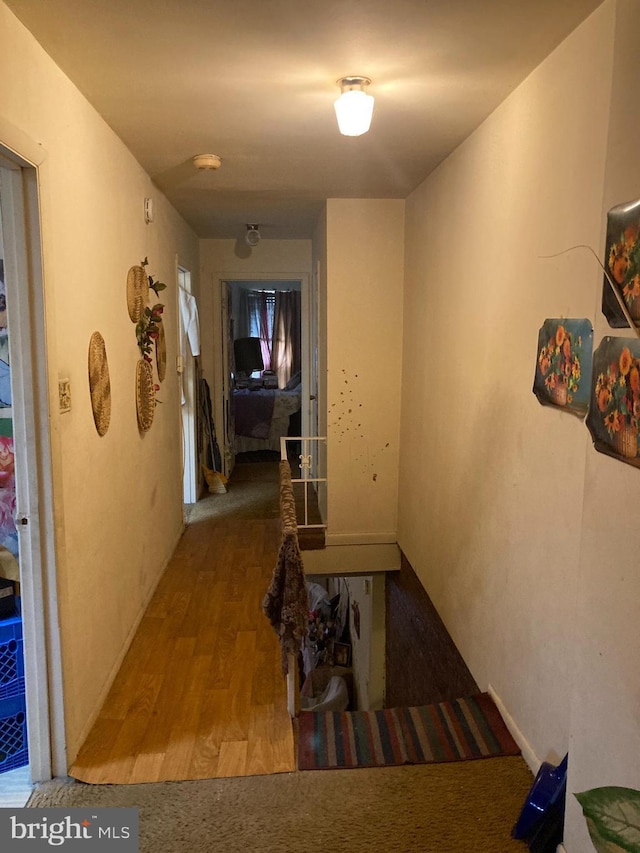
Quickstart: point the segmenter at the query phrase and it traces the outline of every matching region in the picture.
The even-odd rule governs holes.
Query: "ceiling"
[[[248,223],[258,223],[264,239],[309,238],[325,198],[405,198],[602,0],[43,0],[4,0],[127,145],[157,185],[201,237],[239,238]],[[335,81],[346,75],[368,75],[376,102],[372,128],[364,137],[348,138],[339,135],[332,104],[340,91]],[[223,164],[218,171],[196,171],[191,157],[204,152],[220,155]]]

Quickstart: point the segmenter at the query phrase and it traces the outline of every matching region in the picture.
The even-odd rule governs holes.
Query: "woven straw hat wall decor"
[[[149,430],[153,422],[156,404],[156,391],[160,387],[154,382],[153,367],[155,349],[155,363],[159,383],[165,379],[167,358],[165,333],[162,318],[164,307],[162,303],[149,304],[150,291],[153,290],[156,297],[167,288],[165,284],[147,273],[148,259],[145,257],[141,264],[130,267],[127,277],[127,305],[130,318],[136,325],[136,337],[141,357],[136,364],[136,407],[139,430],[143,433]]]
[[[166,342],[163,322],[161,321],[158,326],[158,337],[155,342],[156,352],[156,364],[159,382],[163,382],[166,376],[166,367],[167,361]]]
[[[132,322],[137,323],[141,318],[144,308],[148,302],[149,282],[144,266],[140,265],[130,267],[127,276],[127,284],[126,288],[128,313]]]
[[[99,435],[104,436],[109,428],[111,411],[111,393],[109,372],[105,342],[100,332],[95,331],[90,338],[88,357],[88,371],[91,403],[95,425]]]
[[[153,372],[151,364],[143,359],[137,361],[136,370],[136,403],[138,424],[140,431],[144,433],[149,430],[153,422],[156,404],[153,377]]]

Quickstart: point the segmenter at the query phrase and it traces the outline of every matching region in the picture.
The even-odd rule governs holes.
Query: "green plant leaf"
[[[624,849],[617,844],[606,840],[601,836],[593,822],[587,817],[586,821],[590,836],[597,853],[627,853]]]
[[[615,845],[622,851],[630,853],[640,853],[640,791],[633,789],[615,786],[609,786],[589,790],[575,795],[583,810],[593,842],[599,853],[609,853],[616,850]]]

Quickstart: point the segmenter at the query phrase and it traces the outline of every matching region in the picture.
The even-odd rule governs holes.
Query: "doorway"
[[[260,275],[251,279],[225,278],[222,283],[222,388],[224,420],[223,429],[224,454],[228,475],[232,470],[237,453],[271,453],[280,456],[280,437],[290,435],[309,435],[314,422],[309,413],[311,389],[316,387],[313,367],[316,362],[311,353],[311,297],[308,276],[287,277]],[[286,297],[298,297],[297,331],[289,332],[291,340],[283,340],[282,332],[278,333],[279,302]],[[236,365],[236,348],[239,340],[257,345],[259,358],[254,371],[248,369],[255,365]],[[279,337],[280,346],[288,352],[285,373],[275,340]]]
[[[0,514],[0,556],[4,556],[0,573],[13,581],[15,597],[14,621],[20,625],[17,654],[22,656],[21,682],[5,685],[13,703],[0,731],[14,738],[9,748],[0,749],[7,772],[17,775],[17,788],[8,783],[19,804],[20,786],[30,788],[30,783],[50,779],[53,772],[65,767],[63,706],[57,611],[55,603],[55,562],[48,390],[46,370],[44,302],[42,284],[37,174],[34,166],[0,146],[0,245],[2,249],[2,291],[0,297],[0,484],[3,510]],[[0,783],[5,785],[0,763]],[[11,767],[12,755],[17,766]]]

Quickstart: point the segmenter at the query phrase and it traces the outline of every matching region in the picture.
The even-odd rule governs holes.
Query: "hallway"
[[[286,705],[286,685],[280,669],[280,649],[275,634],[260,609],[276,559],[281,524],[272,509],[277,506],[277,466],[273,466],[273,485],[263,489],[264,500],[228,512],[224,509],[241,502],[242,490],[248,491],[254,465],[238,465],[226,496],[211,495],[200,501],[150,603],[102,709],[68,774],[89,783],[132,783],[213,778],[285,772],[295,770],[294,737]]]

